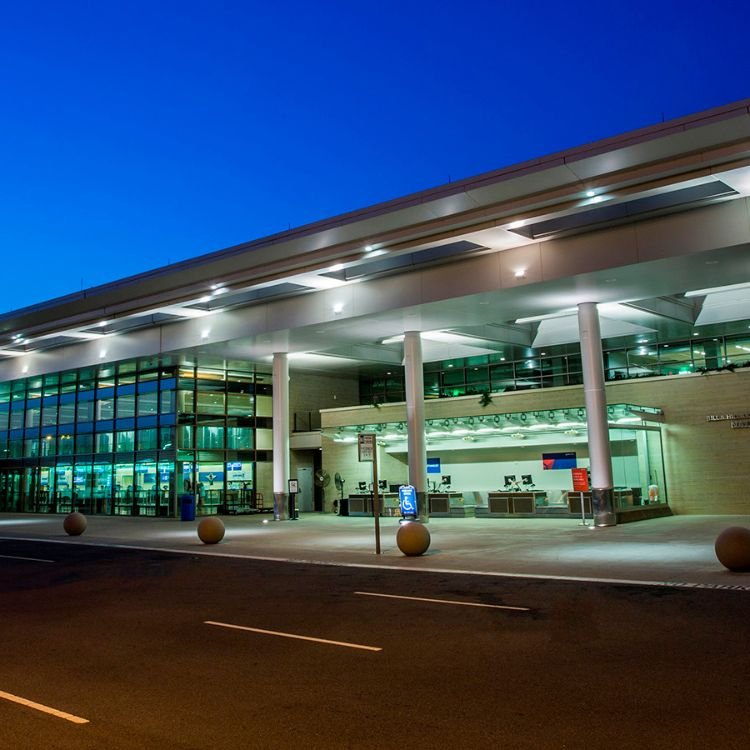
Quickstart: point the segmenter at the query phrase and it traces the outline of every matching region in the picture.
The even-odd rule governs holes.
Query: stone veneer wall
[[[679,514],[750,514],[750,429],[731,429],[728,421],[707,422],[707,415],[750,413],[750,369],[740,369],[733,373],[725,372],[632,380],[607,383],[607,403],[628,403],[662,408],[665,416],[662,432],[667,491],[672,511]],[[582,387],[578,386],[493,394],[491,403],[482,408],[476,396],[426,401],[425,414],[427,419],[500,414],[512,412],[581,407],[584,399]],[[354,424],[370,424],[406,420],[405,403],[328,410],[322,412],[323,429]],[[323,469],[341,472],[347,481],[345,493],[354,492],[360,474],[368,473],[370,468],[358,464],[356,453],[350,446],[337,443],[323,436]],[[393,456],[383,454],[380,477],[401,476],[396,470],[404,471],[403,463]],[[332,483],[325,494],[327,511],[336,495]],[[391,461],[401,464],[398,468]]]

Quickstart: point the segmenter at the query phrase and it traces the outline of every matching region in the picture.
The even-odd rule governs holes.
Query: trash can
[[[180,506],[180,519],[183,521],[195,521],[195,496],[189,493],[185,493],[179,496]]]
[[[338,513],[339,516],[349,516],[349,497],[345,498],[342,498],[339,500]]]

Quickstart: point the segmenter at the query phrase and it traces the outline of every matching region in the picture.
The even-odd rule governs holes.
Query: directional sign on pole
[[[373,512],[375,528],[375,534],[376,554],[381,554],[380,527],[379,519],[380,511],[380,499],[378,493],[377,445],[376,440],[376,435],[373,433],[360,433],[358,436],[358,456],[360,462],[369,462],[373,464]]]
[[[375,459],[376,437],[374,433],[360,433],[358,436],[358,446],[359,462],[373,462]]]

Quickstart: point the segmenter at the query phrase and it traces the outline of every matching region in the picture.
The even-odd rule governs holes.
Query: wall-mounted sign
[[[428,474],[441,474],[441,460],[438,456],[434,458],[427,458],[427,465],[426,470]]]
[[[736,414],[729,414],[707,415],[705,420],[708,422],[722,421],[745,420],[750,420],[750,413],[738,413]]]
[[[577,467],[577,456],[575,452],[561,452],[559,453],[543,453],[542,456],[543,469],[547,470],[570,469]]]
[[[743,419],[738,419],[731,421],[730,425],[731,429],[739,429],[750,428],[750,418],[741,418]]]

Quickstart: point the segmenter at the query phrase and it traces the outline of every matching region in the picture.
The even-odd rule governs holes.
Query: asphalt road
[[[745,749],[750,741],[750,596],[747,592],[591,584],[279,563],[60,544],[0,541],[0,646],[0,749],[52,749],[322,748],[532,748]]]

